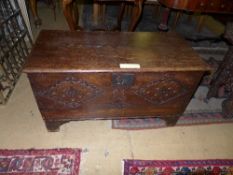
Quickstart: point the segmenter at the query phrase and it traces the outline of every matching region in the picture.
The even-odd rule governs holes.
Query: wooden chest
[[[174,125],[179,117],[184,111],[191,98],[195,91],[202,76],[209,68],[184,40],[174,33],[158,33],[142,32],[138,33],[110,32],[79,32],[57,31],[42,31],[39,36],[29,57],[24,70],[28,75],[38,106],[49,131],[54,131],[58,130],[60,125],[73,120],[102,119],[139,118],[155,116],[165,119],[168,125]]]

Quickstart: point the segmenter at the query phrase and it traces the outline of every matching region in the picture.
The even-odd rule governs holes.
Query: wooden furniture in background
[[[37,5],[37,1],[35,0],[29,0],[30,5],[30,9],[31,9],[34,20],[35,27],[36,25],[37,27],[41,25],[42,23],[42,22],[38,14]]]
[[[36,27],[39,27],[42,23],[42,21],[38,14],[37,3],[38,0],[28,0],[30,4],[30,9],[31,9],[34,20],[34,23]],[[54,15],[54,19],[56,20],[56,1],[54,0],[46,0],[46,2],[48,5],[52,7]]]
[[[101,20],[101,22],[105,21],[105,14],[107,6],[106,3],[111,2],[117,2],[119,3],[121,1],[111,0],[113,1],[107,0],[96,0],[94,1],[93,10],[93,21],[96,25],[100,23]],[[124,8],[122,10],[122,7],[118,17],[118,26],[120,26],[123,18],[123,16],[132,15],[133,15],[132,12],[133,12],[132,3],[131,1],[125,1],[124,4],[122,4]],[[143,5],[155,5],[156,7],[156,14],[158,14],[160,8],[160,4],[159,4],[158,0],[145,0],[143,3]],[[134,3],[133,5],[135,5]],[[117,27],[119,28],[121,27]]]
[[[124,3],[129,2],[134,3],[133,13],[128,30],[129,31],[134,31],[141,15],[142,13],[142,9],[143,1],[145,0],[96,0],[93,7],[94,7],[94,11],[93,13],[94,15],[98,15],[99,14],[98,9],[99,8],[97,2],[99,3],[112,2],[116,2],[121,4],[121,9],[117,19],[117,25],[115,29],[118,30],[122,29],[121,28],[121,22],[123,17],[125,6],[126,4]],[[82,29],[78,24],[78,9],[74,7],[75,0],[61,0],[63,1],[62,6],[63,4],[63,12],[68,24],[71,31]]]
[[[65,17],[69,27],[71,31],[76,31],[76,30],[79,26],[78,27],[79,13],[77,7],[76,9],[74,3],[76,3],[72,0],[62,0],[62,5],[63,13]],[[75,8],[76,10],[73,9]]]
[[[225,37],[230,43],[229,49],[226,55],[225,56],[223,61],[214,75],[214,77],[211,82],[209,91],[207,95],[207,97],[208,99],[212,97],[218,97],[218,92],[220,88],[224,86],[225,91],[228,93],[228,97],[227,98],[222,104],[222,110],[225,117],[233,117],[233,23],[228,23],[226,28]]]
[[[101,2],[102,4],[105,2],[116,2],[121,3],[121,6],[119,14],[117,20],[117,25],[115,29],[119,31],[121,31],[121,25],[124,15],[124,14],[128,13],[128,15],[131,15],[131,22],[128,28],[128,31],[135,31],[136,28],[143,11],[143,5],[156,5],[157,7],[161,5],[158,2],[158,0],[121,0],[96,0],[96,2]]]
[[[233,4],[232,0],[159,0],[160,3],[166,7],[168,8],[164,11],[163,18],[159,26],[159,29],[163,30],[167,30],[168,28],[167,23],[168,25],[169,14],[171,10],[182,10],[188,12],[196,12],[201,14],[212,13],[224,13],[228,14],[233,13]],[[200,31],[201,28],[204,20],[204,16],[203,14],[200,18],[200,19],[197,26],[198,31]],[[177,16],[175,20],[177,20],[179,16]]]
[[[24,70],[28,75],[39,108],[47,127],[49,131],[54,131],[58,130],[60,125],[67,122],[75,120],[100,119],[143,118],[150,116],[158,116],[166,120],[167,125],[174,125],[185,109],[197,87],[202,76],[209,68],[187,43],[175,33],[169,33],[163,34],[151,32],[152,33],[134,32],[80,32],[58,31],[42,31],[39,35],[32,51],[28,59]]]

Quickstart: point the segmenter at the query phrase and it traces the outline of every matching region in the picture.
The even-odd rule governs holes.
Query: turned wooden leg
[[[201,31],[204,23],[205,17],[205,15],[201,15],[199,21],[198,20],[197,31],[200,32]]]
[[[37,1],[35,0],[30,0],[29,3],[30,1],[30,6],[34,20],[34,23],[36,27],[39,27],[42,23],[42,22],[38,15],[37,6]]]
[[[97,25],[99,22],[99,18],[100,8],[100,4],[96,2],[94,2],[93,7],[93,21],[94,25]]]
[[[162,15],[162,19],[158,27],[159,32],[160,31],[164,31],[164,32],[168,31],[168,22],[171,10],[169,8],[165,8]]]
[[[173,24],[173,28],[176,28],[178,22],[180,18],[182,13],[179,11],[177,12],[176,13],[175,19]]]
[[[73,14],[76,15],[75,18],[78,22],[78,24],[77,22],[78,26],[83,26],[83,18],[84,6],[85,0],[77,0],[77,5],[74,7],[78,8],[74,10],[79,13]]]
[[[75,6],[74,5],[75,2],[72,0],[63,0],[62,6],[63,10],[63,13],[66,19],[68,24],[71,31],[82,30],[82,26],[81,28],[78,24],[79,16],[78,8]]]
[[[49,132],[57,132],[61,129],[60,128],[61,125],[66,123],[70,121],[51,121],[45,120],[46,127]]]
[[[102,3],[100,7],[99,16],[100,14],[100,19],[101,23],[104,23],[105,21],[106,5],[107,4]]]
[[[48,0],[49,6],[50,4],[53,10],[54,15],[54,19],[56,22],[56,0]]]
[[[75,31],[76,29],[76,24],[73,18],[72,9],[72,0],[63,0],[62,3],[62,5],[63,13],[65,17],[71,31]]]
[[[131,22],[129,26],[128,31],[132,32],[135,31],[137,25],[142,14],[142,10],[143,0],[138,0],[137,2],[136,0],[133,8],[133,10]]]
[[[120,8],[120,12],[117,19],[117,26],[112,30],[121,31],[121,25],[124,14],[126,4],[124,3],[126,2],[122,2]]]
[[[182,114],[178,115],[172,115],[166,116],[163,118],[161,119],[164,119],[166,121],[166,125],[168,126],[172,126],[176,125],[176,124],[178,120],[181,115]]]
[[[126,6],[125,13],[124,12],[125,17],[130,16],[132,13],[132,8],[131,4],[127,4]]]

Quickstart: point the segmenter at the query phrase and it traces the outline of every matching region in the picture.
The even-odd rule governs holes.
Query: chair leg
[[[82,30],[82,28],[78,26],[78,21],[79,17],[78,8],[74,7],[73,4],[74,6],[74,1],[72,0],[63,0],[62,6],[63,8],[63,12],[68,24],[71,31],[74,31],[78,29],[78,30]]]
[[[121,30],[121,23],[124,15],[125,7],[126,6],[125,2],[122,2],[120,8],[120,12],[117,19],[117,25],[115,29],[114,30],[122,31]]]
[[[159,32],[160,31],[164,31],[165,32],[169,30],[168,26],[168,22],[171,11],[169,8],[165,8],[163,12],[161,21],[158,27]]]
[[[54,19],[56,22],[56,0],[48,0],[48,4],[52,6],[53,11],[54,15]]]
[[[102,23],[104,23],[105,19],[106,5],[107,4],[102,4],[100,5],[99,14],[101,22]]]
[[[36,0],[30,0],[30,6],[34,20],[34,23],[36,27],[40,26],[42,23],[41,19],[39,18],[37,8],[37,4]]]
[[[100,6],[100,4],[96,2],[94,2],[93,7],[93,21],[94,25],[97,25],[99,21]]]
[[[83,17],[82,19],[83,15],[84,4],[84,0],[78,0],[77,3],[76,7],[75,8],[79,9],[77,11],[79,12],[76,14],[76,18],[79,22],[78,25],[81,26],[83,26],[83,19],[82,21]]]
[[[201,15],[199,21],[198,20],[197,31],[200,32],[201,31],[204,23],[205,17],[205,15]]]
[[[126,7],[125,14],[124,12],[125,16],[126,17],[127,17],[131,15],[132,13],[132,8],[131,4],[127,4]]]
[[[177,11],[175,17],[175,19],[173,25],[174,30],[175,29],[180,18],[182,14],[180,11]]]
[[[134,5],[133,10],[131,22],[129,26],[128,31],[132,32],[135,31],[137,25],[142,14],[142,8],[143,8],[142,6],[144,1],[142,0],[138,0],[140,1],[136,1]]]

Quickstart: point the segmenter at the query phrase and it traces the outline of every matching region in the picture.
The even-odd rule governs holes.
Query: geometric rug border
[[[111,121],[112,125],[112,129],[129,130],[141,130],[156,129],[167,128],[167,126],[163,124],[157,124],[159,125],[154,124],[150,126],[144,126],[146,127],[141,126],[139,127],[138,125],[134,127],[129,127],[126,125],[117,124],[120,120],[124,121],[131,120],[144,120],[147,118],[141,118],[136,119],[137,118],[133,119],[127,119],[113,120]],[[220,122],[219,120],[213,121],[214,119],[211,121],[204,121],[206,122],[201,121],[201,122],[199,121],[195,123],[184,123],[186,124],[179,123],[179,119],[176,125],[173,127],[179,127],[190,126],[201,125],[218,124],[228,124],[233,123],[233,118],[228,119],[224,119],[223,116]],[[191,116],[189,115],[198,116],[203,115],[207,116],[209,115],[222,116],[224,115],[220,112],[204,112],[202,113],[187,113],[183,114],[180,118],[184,117],[185,116]],[[148,117],[150,120],[150,118],[153,119],[158,118],[159,120],[163,120],[158,117],[154,116],[156,117]],[[207,119],[211,120],[208,118],[207,118]]]
[[[218,122],[204,123],[188,124],[184,124],[172,126],[168,126],[154,127],[156,126],[152,127],[148,127],[134,128],[123,128],[115,127],[114,124],[112,124],[112,129],[121,130],[130,130],[135,131],[144,130],[161,129],[170,128],[179,127],[194,126],[201,125],[199,126],[208,125],[214,124],[218,125],[225,124],[229,124],[233,123],[233,121],[228,121],[224,122]],[[111,122],[113,123],[115,121],[112,120]]]
[[[166,170],[165,169],[169,170],[169,168],[181,168],[188,167],[186,168],[190,168],[219,167],[226,167],[231,168],[227,171],[231,171],[228,173],[233,173],[233,159],[190,159],[184,160],[186,159],[176,160],[150,160],[130,159],[124,159],[123,162],[123,175],[131,175],[135,174],[131,172],[132,170],[136,173],[137,168],[139,167],[145,170],[148,169],[155,167],[153,168],[160,168],[161,172],[156,174],[164,173],[166,174]],[[174,169],[171,173],[167,173],[168,174],[174,174]],[[187,174],[183,172],[182,174]],[[213,169],[210,171],[214,171]],[[189,174],[191,173],[186,173]]]
[[[65,154],[70,154],[75,156],[73,172],[70,173],[72,174],[66,174],[69,175],[79,175],[80,164],[81,160],[81,154],[82,150],[79,148],[48,148],[42,149],[31,148],[27,149],[0,149],[0,158],[6,156],[19,156],[23,155],[28,156],[40,156],[48,154],[54,155]],[[57,175],[57,173],[51,172],[6,172],[1,172],[0,170],[0,175],[2,174],[7,175],[5,174],[14,175]],[[1,169],[1,165],[0,167]]]

